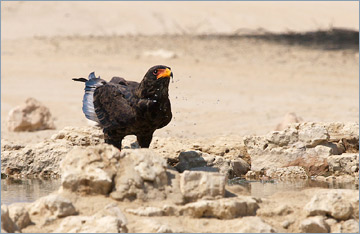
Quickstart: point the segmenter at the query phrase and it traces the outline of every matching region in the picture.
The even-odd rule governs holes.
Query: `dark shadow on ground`
[[[328,30],[321,30],[299,33],[300,32],[275,33],[268,32],[262,29],[257,30],[252,32],[240,31],[236,34],[232,35],[225,35],[217,36],[213,35],[207,36],[200,36],[201,38],[208,37],[215,37],[220,38],[235,39],[248,38],[268,41],[276,43],[309,47],[313,49],[334,50],[350,50],[359,51],[359,31],[345,29],[339,28],[333,28]]]

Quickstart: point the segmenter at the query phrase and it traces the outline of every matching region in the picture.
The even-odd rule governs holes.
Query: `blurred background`
[[[71,81],[72,77],[87,77],[92,70],[103,79],[110,80],[112,76],[120,76],[130,80],[140,81],[150,66],[158,64],[170,65],[174,74],[174,82],[170,84],[170,96],[173,112],[173,120],[168,126],[155,132],[155,136],[164,136],[192,138],[233,134],[242,136],[252,134],[264,134],[275,129],[285,118],[291,122],[311,121],[318,122],[357,122],[359,117],[359,3],[355,2],[182,2],[21,2],[6,1],[1,4],[1,138],[13,141],[36,142],[53,134],[66,126],[83,126],[89,124],[81,111],[84,84]],[[33,97],[49,108],[55,120],[56,130],[16,133],[7,130],[7,116],[11,109],[24,103],[28,97]]]

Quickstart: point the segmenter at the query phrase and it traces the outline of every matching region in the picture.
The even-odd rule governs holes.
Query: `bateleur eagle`
[[[149,69],[140,83],[132,81],[128,81],[120,77],[114,77],[108,82],[95,76],[94,72],[90,73],[88,79],[82,78],[75,78],[72,80],[85,82],[85,93],[83,99],[83,106],[82,110],[87,118],[96,122],[103,128],[105,142],[114,146],[121,150],[121,143],[123,138],[128,135],[136,135],[140,147],[144,148],[148,148],[151,142],[154,131],[167,125],[172,119],[171,105],[168,95],[168,91],[170,80],[173,74],[169,67],[161,65],[157,65]]]

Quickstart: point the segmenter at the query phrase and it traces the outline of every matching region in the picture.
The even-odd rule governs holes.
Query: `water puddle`
[[[9,178],[5,179],[1,179],[1,204],[9,204],[19,202],[32,202],[43,196],[46,196],[59,188],[61,184],[60,179],[51,179],[47,180],[37,179],[18,179]],[[239,178],[235,178],[228,181],[229,185],[241,186],[248,191],[252,196],[259,197],[267,197],[277,192],[284,191],[298,191],[306,188],[317,187],[333,189],[359,189],[359,185],[352,183],[332,184],[311,180],[302,180],[282,181],[272,180],[262,181],[254,180],[252,181]]]
[[[56,190],[60,187],[61,183],[60,179],[42,180],[44,179],[18,179],[9,178],[5,179],[1,179],[1,204],[8,204],[22,202],[32,202],[43,196],[45,196],[51,193]]]
[[[360,185],[353,183],[332,183],[334,184],[309,179],[307,180],[285,180],[287,181],[271,180],[262,181],[256,180],[247,180],[239,178],[235,178],[228,181],[229,185],[239,185],[246,189],[246,190],[250,192],[251,196],[258,197],[267,197],[272,195],[277,192],[292,191],[299,191],[303,189],[316,187],[320,188],[337,189],[349,189],[358,190]]]

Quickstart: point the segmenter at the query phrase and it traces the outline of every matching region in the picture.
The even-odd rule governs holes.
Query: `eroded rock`
[[[343,153],[345,154],[338,155],[334,155],[330,156],[327,158],[327,162],[329,165],[329,170],[332,172],[338,171],[341,172],[351,174],[359,170],[359,154],[357,153]]]
[[[89,194],[101,194],[105,195],[111,192],[113,184],[113,178],[116,173],[120,158],[120,153],[118,149],[108,144],[103,144],[95,146],[90,146],[85,149],[78,147],[75,148],[68,153],[60,165],[62,173],[61,181],[63,189],[75,192]]]
[[[168,190],[172,191],[174,189],[179,191],[178,184],[174,180],[178,177],[176,172],[171,172],[166,170],[167,166],[166,160],[150,149],[134,149],[132,150],[126,149],[121,151],[121,162],[119,165],[116,176],[114,180],[115,184],[115,188],[111,195],[111,197],[117,200],[122,200],[127,199],[131,200],[136,199],[140,199],[145,201],[150,199],[161,200],[166,198]],[[182,200],[181,193],[178,200]],[[175,192],[174,197],[178,196]]]
[[[255,199],[251,197],[245,196],[234,198],[226,198],[215,200],[203,200],[187,204],[184,207],[180,208],[179,213],[182,215],[187,215],[195,218],[208,217],[213,217],[221,219],[232,219],[238,217],[255,215],[256,211],[259,207]]]
[[[162,208],[154,207],[140,207],[136,209],[126,209],[126,212],[137,215],[142,216],[146,216],[150,217],[153,216],[163,216],[164,214],[164,210]]]
[[[281,123],[278,124],[275,129],[276,131],[280,131],[286,129],[290,124],[303,122],[303,120],[302,118],[297,116],[295,113],[291,112],[286,114],[281,122]]]
[[[236,232],[241,233],[274,233],[276,232],[273,227],[266,223],[259,217],[243,217],[243,218],[239,220],[238,226],[240,226],[241,227],[237,229]]]
[[[341,232],[344,233],[359,233],[359,222],[353,219],[348,219],[350,220],[344,221],[341,225]]]
[[[72,216],[64,218],[57,229],[53,232],[58,233],[93,233],[127,233],[127,222],[126,218],[116,204],[109,204],[108,206],[91,216],[83,216],[85,215],[77,216]]]
[[[314,216],[316,217],[311,217],[306,219],[302,221],[300,225],[300,229],[302,232],[309,233],[327,233],[330,231],[330,227],[328,225],[325,221],[323,216]]]
[[[28,204],[26,203],[14,203],[10,205],[9,206],[9,215],[10,217],[19,228],[20,229],[22,229],[26,227],[32,223],[30,217],[27,207]]]
[[[67,127],[52,136],[51,138],[39,143],[24,146],[5,141],[2,141],[1,154],[1,173],[10,176],[41,176],[45,177],[60,176],[60,161],[64,158],[66,154],[76,146],[86,146],[97,145],[103,142],[103,133],[99,128],[91,127]]]
[[[181,174],[180,181],[180,189],[186,201],[195,201],[203,197],[210,197],[214,198],[219,197],[223,197],[225,193],[226,176],[222,174],[218,173],[214,173],[195,171],[186,171]]]
[[[352,215],[355,207],[359,200],[357,192],[352,190],[329,190],[331,191],[326,191],[315,194],[312,198],[309,203],[306,204],[305,209],[309,216],[313,216],[320,215],[322,216],[327,215],[332,217],[338,220],[345,220],[349,219]]]
[[[33,203],[29,205],[29,211],[30,217],[35,216],[37,216],[51,220],[76,214],[77,212],[71,201],[57,194],[52,194],[41,198],[37,200]],[[48,221],[46,220],[45,219],[44,223]]]
[[[7,206],[5,205],[1,205],[1,229],[7,232],[11,233],[18,232],[20,231],[18,227],[13,221],[10,217],[9,215],[9,211]]]
[[[359,125],[355,123],[302,123],[300,124],[292,124],[282,131],[275,131],[270,133],[265,136],[248,136],[243,139],[248,152],[251,156],[251,170],[256,171],[267,170],[273,168],[280,168],[290,166],[299,166],[303,167],[312,175],[318,175],[328,172],[328,167],[326,158],[332,155],[343,153],[358,147],[358,143],[351,139],[359,139],[358,130],[359,132]],[[346,146],[344,142],[351,142],[350,145]]]
[[[279,168],[275,168],[277,169],[272,168],[266,171],[266,176],[267,176],[271,178],[275,178],[280,179],[280,178],[291,179],[307,179],[308,177],[307,173],[306,172],[302,167],[296,166],[288,166],[290,167]]]
[[[22,131],[33,131],[49,129],[55,129],[54,119],[52,117],[49,109],[37,100],[33,98],[28,98],[23,105],[13,108],[9,113],[7,122],[8,130],[17,132]]]

